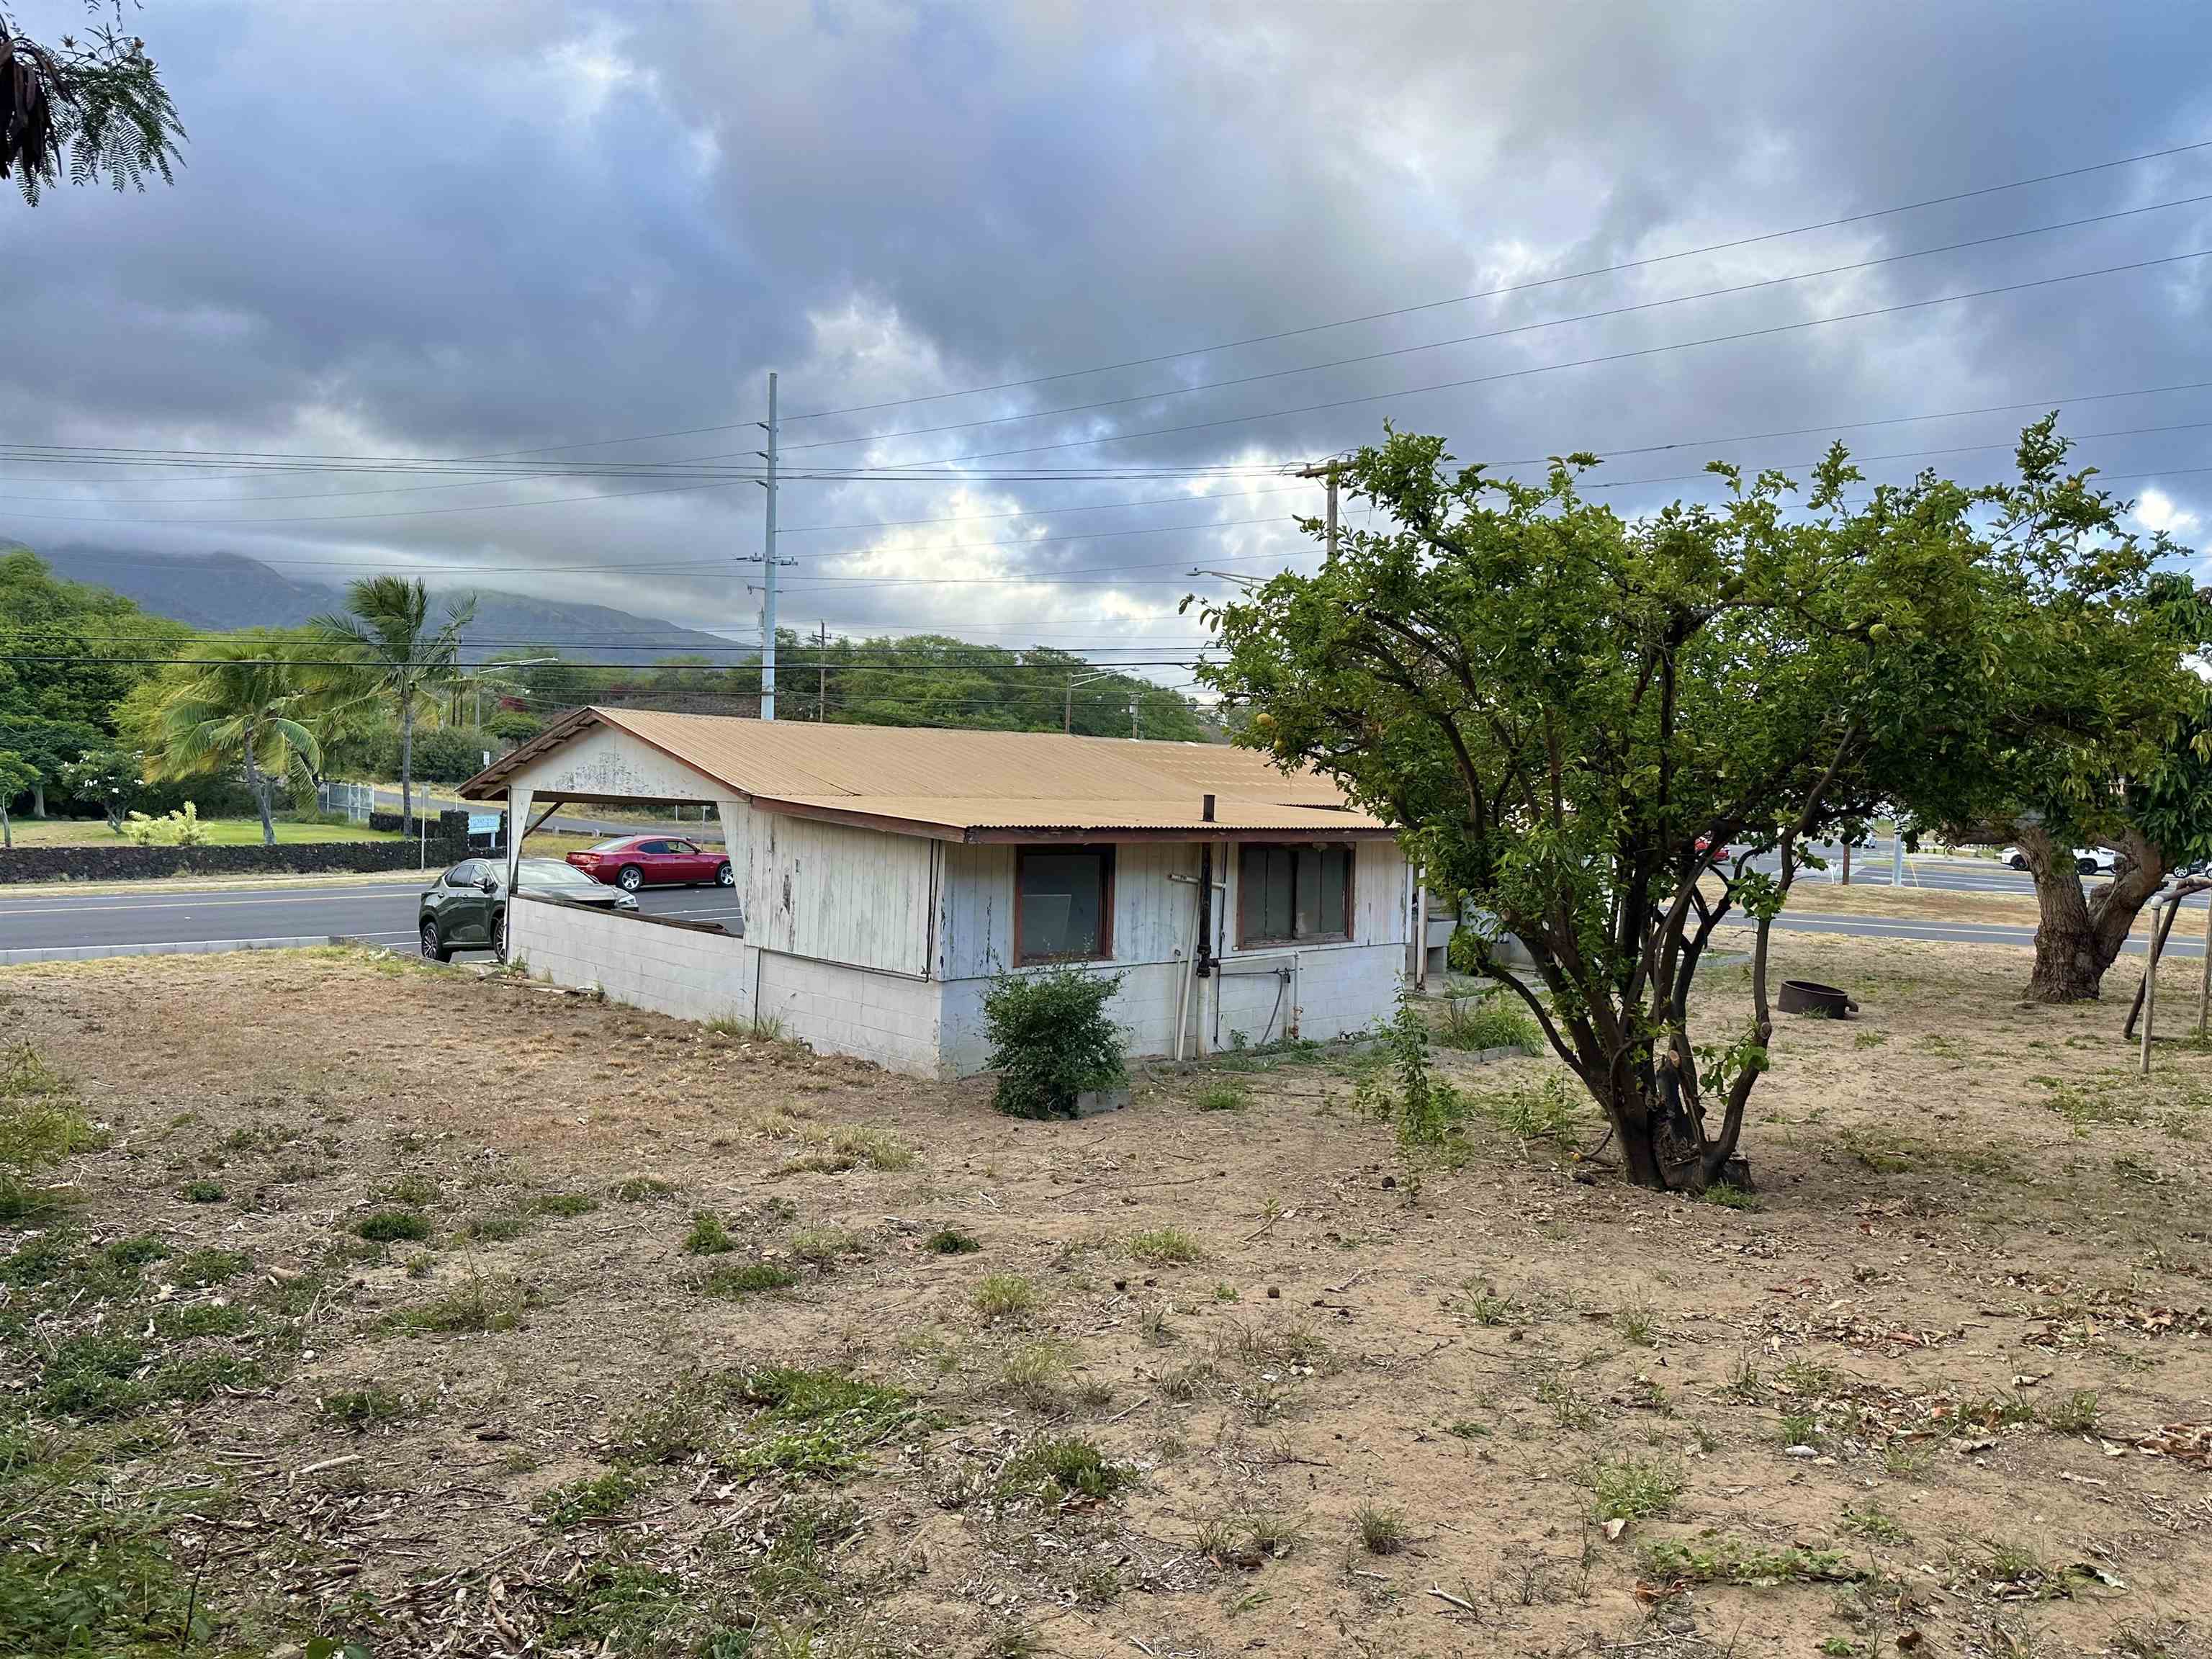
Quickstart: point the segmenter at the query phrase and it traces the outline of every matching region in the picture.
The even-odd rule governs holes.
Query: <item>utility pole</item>
[[[826,722],[826,658],[827,647],[826,619],[819,619],[817,623],[818,638],[817,675],[817,723]]]
[[[1137,739],[1139,736],[1139,695],[1136,690],[1132,690],[1129,702],[1132,729],[1132,739]]]
[[[776,550],[779,428],[776,373],[771,371],[769,376],[769,417],[765,424],[768,447],[762,453],[766,460],[764,539],[763,552],[750,558],[763,564],[762,626],[760,718],[771,721],[775,718],[776,579],[778,567],[796,562],[778,557]]]
[[[1326,521],[1328,550],[1330,557],[1334,559],[1338,549],[1339,494],[1339,481],[1341,462],[1333,460],[1322,465],[1302,468],[1294,475],[1300,477],[1325,479],[1327,486],[1327,501]]]
[[[1108,670],[1087,675],[1071,677],[1066,683],[1064,707],[1063,734],[1072,734],[1072,720],[1073,691],[1077,686],[1103,678],[1114,678],[1118,671]]]

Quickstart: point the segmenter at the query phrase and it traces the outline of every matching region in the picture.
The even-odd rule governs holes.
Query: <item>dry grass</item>
[[[798,1654],[1051,1652],[1891,1652],[1909,1629],[1941,1653],[2203,1652],[2212,1613],[2212,1524],[2199,1435],[2212,1325],[2212,1054],[2174,1037],[2144,1081],[2116,1034],[2136,966],[2123,963],[2101,1007],[2026,1008],[2021,951],[1786,935],[1778,967],[1850,988],[1861,1019],[1784,1024],[1747,1135],[1757,1210],[1644,1194],[1577,1164],[1588,1111],[1565,1142],[1476,1114],[1460,1166],[1395,1188],[1389,1132],[1352,1109],[1357,1061],[1314,1060],[1243,1076],[1244,1110],[1200,1110],[1203,1079],[1139,1080],[1130,1110],[1078,1122],[1008,1125],[982,1084],[944,1087],[495,980],[465,980],[343,951],[40,966],[0,972],[0,1017],[106,1133],[48,1170],[61,1216],[0,1232],[1,1501],[40,1550],[10,1558],[143,1627],[94,1632],[90,1650],[263,1651],[349,1635],[374,1651],[705,1653]],[[1486,1097],[1544,1098],[1550,1060],[1468,1068],[1440,1052],[1438,1067]],[[363,1241],[361,1220],[401,1206],[429,1220],[427,1240]],[[1742,974],[1714,977],[1707,1038],[1741,1018]],[[696,1212],[732,1248],[686,1254]],[[0,1618],[29,1582],[0,1565]],[[210,1628],[178,1644],[188,1602]],[[2186,961],[2160,997],[2194,991]]]

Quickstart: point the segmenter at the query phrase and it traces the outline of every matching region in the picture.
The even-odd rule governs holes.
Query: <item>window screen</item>
[[[1109,902],[1112,853],[1111,848],[1080,848],[1063,849],[1022,849],[1017,855],[1017,959],[1018,963],[1103,957],[1110,955]]]
[[[1239,944],[1339,939],[1349,938],[1348,896],[1352,867],[1352,849],[1344,846],[1246,844],[1241,850],[1238,889]]]

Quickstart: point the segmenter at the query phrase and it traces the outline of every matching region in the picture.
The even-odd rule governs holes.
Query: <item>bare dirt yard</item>
[[[0,1652],[157,1655],[663,1655],[725,1659],[872,1655],[2132,1655],[2212,1654],[2212,1055],[2173,1022],[2146,1080],[2117,1033],[2136,966],[2116,969],[2101,1007],[2024,1006],[2021,951],[1778,934],[1783,970],[1848,986],[1863,1006],[1853,1022],[1785,1021],[1746,1144],[1759,1190],[1698,1202],[1624,1188],[1553,1062],[1436,1057],[1464,1106],[1443,1155],[1417,1170],[1357,1099],[1372,1059],[1307,1053],[1142,1077],[1127,1110],[1075,1122],[1016,1122],[992,1110],[988,1082],[941,1086],[507,981],[343,951],[33,966],[0,973],[1,1103],[15,1145],[78,1148],[0,1206]],[[1741,1025],[1748,986],[1723,967],[1708,998],[1716,1036]],[[2160,1003],[2193,1008],[2196,963],[2172,963]]]

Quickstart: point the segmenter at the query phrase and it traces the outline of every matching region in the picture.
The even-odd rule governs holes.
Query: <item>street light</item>
[[[1120,678],[1120,671],[1109,670],[1070,678],[1067,683],[1064,711],[1064,734],[1072,734],[1072,717],[1073,691],[1077,686],[1105,678]]]

